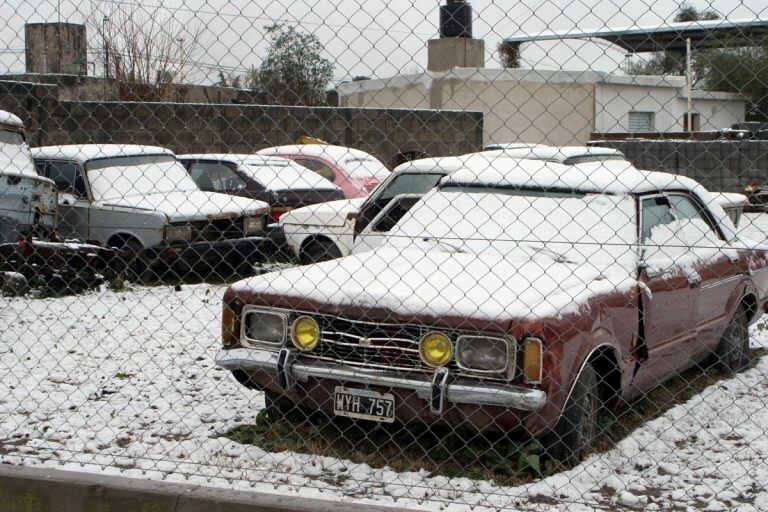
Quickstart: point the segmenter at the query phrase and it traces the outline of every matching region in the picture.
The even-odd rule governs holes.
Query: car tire
[[[148,267],[142,257],[143,247],[137,240],[129,239],[122,242],[118,248],[123,255],[122,257],[125,270],[128,276],[139,281],[143,278]]]
[[[269,418],[274,421],[299,420],[304,418],[303,410],[297,405],[284,396],[268,389],[264,390],[265,410]]]
[[[750,364],[749,351],[749,337],[747,312],[744,306],[740,305],[737,309],[722,336],[715,353],[715,366],[727,374],[734,374],[742,371],[748,368]]]
[[[598,422],[598,418],[603,406],[599,391],[598,375],[592,365],[587,364],[579,375],[561,416],[554,430],[543,441],[548,455],[568,466],[577,465],[591,450],[600,431]]]
[[[302,253],[300,259],[302,264],[312,264],[339,258],[341,257],[341,253],[337,246],[333,242],[326,240],[316,240],[311,242]]]

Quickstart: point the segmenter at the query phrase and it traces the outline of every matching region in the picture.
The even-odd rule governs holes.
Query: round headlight
[[[312,317],[302,316],[293,321],[291,335],[293,344],[299,349],[303,351],[308,351],[314,349],[320,340],[320,329],[318,324]]]
[[[439,332],[431,332],[422,337],[420,344],[420,354],[423,361],[428,365],[434,367],[438,367],[443,366],[451,360],[453,354],[453,350],[450,339],[444,334]]]

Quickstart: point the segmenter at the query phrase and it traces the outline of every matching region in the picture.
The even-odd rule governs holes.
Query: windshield
[[[374,158],[351,158],[344,161],[344,168],[350,177],[356,179],[375,179],[382,180],[389,176],[390,172],[383,163]]]
[[[13,173],[33,176],[37,176],[31,157],[30,152],[24,139],[23,134],[17,131],[5,130],[0,130],[0,173]]]
[[[637,230],[635,200],[629,195],[586,194],[538,189],[478,188],[453,186],[430,192],[404,216],[392,231],[388,243],[398,245],[415,243],[431,250],[473,252],[495,252],[504,255],[515,254],[525,258],[544,257],[564,262],[617,263],[632,265],[636,263]]]
[[[172,155],[141,155],[99,159],[88,162],[85,167],[95,201],[118,199],[129,196],[156,194],[163,194],[176,191],[193,191],[199,189],[185,169]]]

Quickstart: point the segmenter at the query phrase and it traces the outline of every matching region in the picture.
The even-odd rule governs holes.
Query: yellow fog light
[[[320,340],[320,329],[318,324],[312,317],[302,316],[293,321],[291,335],[293,344],[299,349],[303,351],[308,351],[314,349]]]
[[[420,354],[423,361],[428,365],[432,367],[438,367],[443,366],[451,360],[453,353],[453,349],[450,340],[445,334],[438,332],[431,332],[422,337],[420,344]]]
[[[541,383],[543,370],[543,349],[541,340],[534,338],[526,338],[524,341],[524,350],[523,373],[525,382],[531,384],[536,384]]]

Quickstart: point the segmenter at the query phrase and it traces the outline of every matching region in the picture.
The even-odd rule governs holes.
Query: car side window
[[[324,163],[316,160],[298,158],[293,160],[295,162],[315,172],[324,178],[331,182],[334,182],[336,178],[336,174],[334,170],[330,167]]]
[[[189,174],[201,190],[213,192],[231,193],[240,191],[246,188],[246,183],[234,170],[225,164],[214,162],[194,162],[189,167]]]
[[[46,161],[44,175],[54,181],[58,192],[71,194],[77,198],[87,198],[87,189],[84,177],[79,164],[71,161]]]
[[[701,240],[717,240],[722,239],[701,207],[689,197],[677,194],[669,195],[669,200],[674,210],[676,217],[680,220],[685,220],[696,221],[690,225],[697,227],[701,233],[699,237],[696,236],[700,233],[690,233],[694,239],[690,241],[694,244],[698,241],[695,238],[701,238]]]
[[[657,197],[642,199],[642,229],[641,238],[643,242],[647,241],[651,236],[653,228],[663,225],[669,224],[675,221],[669,201],[666,196],[655,196]]]

